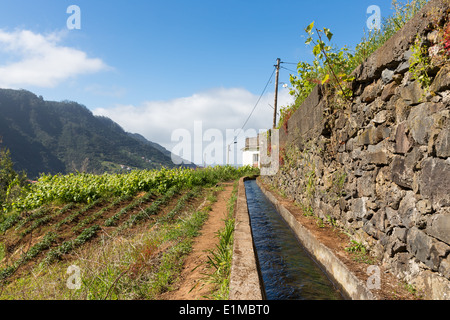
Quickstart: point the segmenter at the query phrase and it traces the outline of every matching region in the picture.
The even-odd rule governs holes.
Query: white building
[[[258,137],[254,137],[256,138],[246,138],[246,142],[245,147],[246,148],[242,149],[243,153],[243,166],[247,166],[247,165],[260,168],[260,158],[259,141]]]

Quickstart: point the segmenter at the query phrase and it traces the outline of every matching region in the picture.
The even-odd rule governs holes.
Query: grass
[[[237,197],[239,181],[235,181],[231,196],[227,203],[227,217],[225,221],[225,227],[221,230],[219,230],[216,236],[219,240],[219,242],[214,249],[208,251],[207,267],[213,271],[207,275],[201,280],[205,283],[213,284],[214,288],[210,295],[207,297],[215,300],[227,300],[229,295],[229,283],[231,268],[233,247],[235,224],[234,214]]]
[[[148,216],[136,223],[136,217],[140,217],[141,213],[131,216],[124,224],[128,226],[112,236],[101,231],[100,225],[96,224],[86,228],[73,240],[68,240],[47,252],[42,262],[35,264],[31,271],[20,275],[12,282],[0,288],[0,299],[26,299],[30,300],[43,299],[97,300],[136,299],[158,299],[159,295],[171,289],[182,269],[184,258],[191,251],[193,240],[206,220],[211,209],[210,203],[215,199],[215,193],[219,188],[206,189],[199,187],[180,194],[175,190],[170,190],[161,198],[167,203],[171,198],[177,201],[166,215],[156,216],[149,222]],[[55,244],[56,234],[52,231],[35,245],[15,264],[1,270],[0,276],[6,278],[14,274],[22,261],[32,259]],[[68,289],[66,282],[69,278],[67,271],[71,265],[77,265],[81,271],[80,278],[81,289],[77,290]],[[158,203],[161,210],[163,201],[154,201],[151,205],[147,205],[142,211],[148,214],[157,209],[153,204]],[[204,199],[208,199],[203,207],[197,210],[198,203]],[[97,241],[87,246],[82,245],[97,237]],[[5,248],[3,244],[0,248],[0,255],[4,255]],[[66,257],[70,253],[71,259],[60,259]],[[81,224],[86,219],[79,219]],[[80,210],[86,210],[85,206]],[[129,224],[130,219],[133,223]]]

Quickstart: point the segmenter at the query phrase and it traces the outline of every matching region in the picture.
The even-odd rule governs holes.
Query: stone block
[[[396,183],[398,185],[404,188],[411,189],[412,191],[413,177],[413,171],[409,168],[406,167],[404,158],[400,156],[395,156],[390,166],[391,167],[392,177],[392,181]]]
[[[380,92],[382,83],[380,79],[379,81],[373,83],[367,86],[364,90],[361,96],[361,101],[365,103],[370,103],[374,101],[378,96]]]
[[[374,238],[378,240],[379,239],[382,237],[383,233],[372,224],[371,221],[367,221],[366,224],[365,222],[362,229],[369,235]]]
[[[401,62],[409,60],[405,56],[405,52],[410,46],[418,34],[423,35],[430,23],[434,21],[436,16],[442,15],[449,9],[450,5],[447,0],[431,0],[427,5],[410,20],[406,23],[404,27],[386,41],[384,45],[376,51],[361,65],[352,73],[356,78],[356,82],[368,82],[381,76],[382,71],[388,68],[392,70],[396,69]],[[404,67],[404,72],[408,69]]]
[[[419,178],[419,187],[421,195],[426,199],[431,201],[432,208],[436,210],[442,207],[450,206],[450,163],[448,160],[444,160],[437,158],[428,158],[422,161],[422,169]]]
[[[375,179],[377,172],[373,171],[364,171],[362,174],[361,179],[360,177],[357,181],[357,190],[359,197],[373,197],[375,194]]]
[[[433,271],[438,271],[442,259],[446,257],[450,251],[450,246],[444,243],[433,239],[433,243],[430,250],[430,256],[426,265],[430,267]]]
[[[388,232],[394,228],[395,227],[400,227],[402,222],[397,210],[395,210],[389,207],[386,207],[385,210],[385,231]]]
[[[382,73],[381,75],[382,81],[385,84],[387,84],[393,81],[394,72],[393,70],[385,69]]]
[[[396,122],[399,123],[403,122],[403,121],[407,120],[408,117],[411,109],[411,106],[406,103],[402,98],[400,98],[395,101],[394,109],[395,107],[395,112]]]
[[[445,158],[450,157],[450,130],[448,127],[441,130],[435,143],[436,155],[441,158]]]
[[[429,199],[423,199],[419,201],[418,201],[416,205],[416,207],[421,214],[425,215],[431,213],[432,211],[431,203]]]
[[[396,82],[391,82],[391,83],[385,86],[382,92],[381,96],[381,100],[386,102],[394,96],[397,86]]]
[[[391,130],[391,129],[385,126],[375,127],[373,125],[369,125],[360,135],[356,137],[356,141],[357,145],[374,145],[389,137]]]
[[[399,206],[398,213],[400,217],[403,226],[407,228],[411,228],[415,225],[419,218],[420,214],[416,208],[416,204],[417,200],[416,201],[415,195],[413,191],[407,191],[406,194],[401,201]]]
[[[387,150],[385,141],[383,141],[376,145],[369,145],[367,150],[363,158],[366,164],[385,165],[389,164],[388,163],[388,150]]]
[[[400,241],[404,243],[406,243],[407,237],[407,229],[405,228],[400,227],[395,227],[392,233],[392,236],[399,240]]]
[[[426,229],[426,233],[441,241],[445,242],[445,243],[450,245],[450,209],[446,208],[445,212],[441,214],[435,214],[430,218]]]
[[[366,161],[371,164],[382,165],[387,165],[388,163],[388,157],[386,151],[378,151],[374,152],[368,152],[366,155]]]
[[[440,125],[440,124],[446,116],[445,112],[441,112],[446,107],[441,103],[433,103],[424,103],[416,106],[412,108],[408,117],[407,122],[407,127],[412,137],[418,144],[423,145],[427,144],[434,125]]]
[[[407,153],[410,149],[411,148],[411,144],[408,137],[406,133],[406,123],[400,123],[397,127],[395,138],[395,145],[394,149],[395,153],[403,154]]]
[[[429,262],[430,255],[431,249],[433,245],[433,242],[432,238],[416,227],[414,227],[408,230],[407,237],[407,245],[408,251],[414,255],[417,259],[426,264]]]
[[[443,91],[448,90],[450,89],[450,66],[448,65],[446,66],[445,66],[439,71],[430,87],[430,91],[435,92],[435,93]]]
[[[400,88],[399,91],[401,97],[405,102],[408,105],[416,105],[424,101],[425,96],[425,92],[418,81],[415,81],[410,84],[406,86]]]
[[[439,267],[439,271],[442,275],[448,279],[450,279],[450,255],[448,256],[442,260]]]
[[[351,208],[353,213],[356,220],[368,219],[370,214],[368,209],[367,211],[367,204],[368,198],[366,197],[361,197],[363,198],[358,198],[354,200],[353,200]]]

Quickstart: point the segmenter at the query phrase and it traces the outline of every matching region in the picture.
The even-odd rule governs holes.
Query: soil
[[[213,250],[218,242],[217,232],[225,226],[225,221],[227,214],[227,203],[231,196],[233,188],[233,183],[223,183],[224,190],[217,194],[217,201],[212,206],[208,219],[203,226],[198,237],[194,241],[191,253],[189,254],[184,263],[183,270],[174,290],[163,294],[160,299],[165,300],[208,300],[208,296],[214,288],[211,284],[208,284],[204,281],[205,275],[211,272],[207,267],[207,260],[208,250]]]

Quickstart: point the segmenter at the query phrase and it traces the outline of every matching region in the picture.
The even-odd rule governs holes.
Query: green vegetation
[[[354,240],[351,240],[350,246],[346,247],[345,250],[353,255],[353,259],[358,262],[360,262],[368,264],[373,264],[374,262],[370,257],[368,253],[368,251],[364,245]]]
[[[15,205],[4,211],[0,226],[0,285],[1,299],[71,299],[154,299],[166,291],[170,291],[182,268],[184,259],[191,249],[195,237],[206,219],[211,208],[210,203],[216,200],[215,194],[221,190],[220,183],[235,180],[242,176],[258,174],[258,170],[250,167],[236,168],[228,166],[200,170],[180,169],[147,170],[114,175],[106,174],[97,176],[84,173],[66,175],[44,176],[14,201]],[[70,265],[79,266],[82,271],[80,282],[81,288],[77,290],[69,290],[63,280],[68,278],[66,271]],[[233,224],[230,219],[226,233],[229,237],[225,241],[229,248]],[[206,199],[206,204],[198,207]]]
[[[236,181],[230,199],[228,200],[227,207],[228,215],[225,221],[225,227],[217,233],[217,235],[219,242],[213,250],[209,250],[208,261],[208,267],[214,271],[206,276],[204,280],[205,282],[214,284],[216,289],[212,294],[212,297],[217,300],[227,300],[229,295],[229,284],[231,268],[233,247],[235,222],[234,215],[237,199],[238,185],[239,181]]]
[[[412,55],[410,61],[410,65],[409,70],[413,79],[417,80],[426,91],[428,91],[431,84],[431,78],[428,74],[428,71],[431,66],[431,60],[428,54],[428,48],[425,46],[423,46],[418,37],[412,46]]]
[[[1,215],[1,211],[9,206],[13,198],[19,196],[27,185],[27,179],[25,173],[17,173],[13,167],[14,165],[11,159],[11,155],[8,149],[1,148],[0,151],[0,222],[2,217]]]
[[[158,192],[165,192],[173,186],[179,186],[182,188],[191,188],[202,185],[212,185],[225,179],[232,179],[249,169],[235,169],[229,166],[216,168],[208,168],[201,170],[189,169],[185,168],[153,170],[140,170],[133,171],[127,174],[111,174],[107,173],[98,175],[83,173],[64,175],[44,175],[39,178],[38,183],[31,186],[29,191],[15,200],[7,212],[20,212],[32,210],[51,203],[91,203],[99,199],[121,196],[134,195],[139,192],[147,192],[152,190]]]
[[[376,29],[364,34],[359,44],[352,51],[348,47],[338,48],[331,43],[333,34],[329,28],[317,29],[313,21],[305,30],[307,36],[306,45],[313,44],[313,51],[314,59],[312,63],[300,61],[297,66],[298,75],[292,75],[290,80],[292,87],[290,92],[296,99],[293,104],[282,108],[278,128],[284,127],[291,115],[299,108],[315,87],[319,84],[326,84],[329,89],[337,93],[337,97],[341,97],[345,100],[335,103],[338,105],[350,101],[353,94],[350,88],[349,83],[353,81],[352,72],[371,55],[374,51],[382,46],[388,39],[405,25],[429,0],[411,0],[404,3],[397,0],[392,0],[392,7],[394,11],[392,15],[383,19],[381,29]]]

